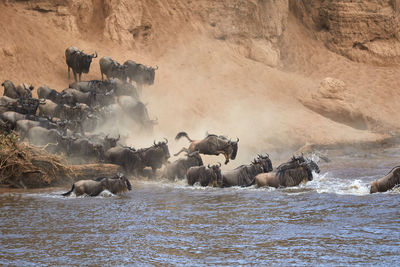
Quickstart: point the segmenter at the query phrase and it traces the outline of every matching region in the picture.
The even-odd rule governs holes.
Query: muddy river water
[[[56,188],[29,191],[9,190],[0,193],[0,265],[26,266],[49,265],[83,265],[100,266],[153,265],[160,266],[189,265],[193,266],[212,265],[228,266],[249,265],[390,265],[397,266],[400,261],[400,190],[396,189],[389,192],[370,195],[368,185],[371,181],[384,175],[394,166],[399,165],[400,149],[388,149],[375,154],[368,151],[332,157],[329,163],[319,163],[321,171],[311,182],[290,189],[224,188],[226,189],[190,187],[181,182],[133,181],[133,191],[115,197],[104,192],[99,197],[61,197],[60,194],[70,188]]]

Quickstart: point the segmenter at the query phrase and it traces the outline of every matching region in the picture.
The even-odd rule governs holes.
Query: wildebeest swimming
[[[189,148],[182,148],[179,152],[175,154],[175,156],[179,155],[183,151],[190,153],[195,151],[199,151],[199,153],[209,155],[216,155],[223,154],[226,160],[225,164],[229,163],[229,159],[235,160],[237,154],[239,138],[238,137],[236,141],[232,141],[223,136],[219,136],[212,134],[208,134],[204,139],[200,140],[194,140],[190,139],[190,138],[186,132],[179,132],[174,139],[178,140],[182,137],[186,137],[190,143]]]
[[[180,179],[184,179],[186,175],[187,170],[191,167],[196,166],[202,166],[203,162],[199,152],[197,151],[196,151],[191,153],[187,154],[185,158],[181,158],[167,165],[166,166],[162,176],[170,180],[174,180],[175,178]]]
[[[127,178],[124,175],[118,174],[116,176],[109,178],[105,177],[101,177],[95,180],[83,180],[73,183],[71,190],[61,195],[65,196],[69,196],[73,191],[77,197],[85,194],[89,196],[95,196],[99,195],[102,191],[107,190],[114,194],[118,194],[132,189],[131,184]]]
[[[255,178],[255,183],[260,187],[265,186],[276,187],[274,188],[283,187],[287,187],[299,185],[302,181],[309,181],[313,180],[313,176],[312,171],[319,173],[320,171],[318,165],[313,161],[304,157],[305,156],[294,157],[288,162],[277,167],[277,172],[265,173],[258,174]]]
[[[78,48],[70,46],[72,47],[67,48],[65,52],[66,62],[66,63],[68,67],[68,78],[70,78],[70,69],[72,69],[75,81],[78,81],[76,75],[77,74],[79,74],[79,81],[81,81],[81,74],[84,73],[88,73],[93,58],[97,58],[97,52],[94,53],[96,54],[91,54],[89,55],[78,49]]]
[[[190,167],[188,170],[186,175],[187,181],[189,185],[193,185],[197,182],[199,182],[201,186],[209,186],[220,187],[222,182],[221,171],[220,167],[222,166],[219,162],[217,165],[207,166],[198,166]]]
[[[398,185],[400,185],[400,166],[396,166],[385,176],[372,182],[371,185],[370,189],[370,193],[385,192],[393,188]]]
[[[222,172],[222,187],[239,186],[245,187],[253,185],[257,174],[269,172],[273,170],[271,161],[268,155],[264,156],[262,155],[258,155],[258,158],[254,159],[250,165],[242,165],[238,167],[233,170],[225,171]]]

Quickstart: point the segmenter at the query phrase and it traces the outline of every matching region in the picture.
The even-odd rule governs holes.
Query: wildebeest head
[[[313,180],[312,170],[313,171],[317,172],[315,173],[320,173],[320,170],[317,164],[312,160],[307,159],[306,161],[300,164],[300,165],[305,167],[307,171],[309,181]]]
[[[232,153],[230,158],[233,160],[235,159],[237,155],[238,147],[239,138],[237,138],[237,141],[231,141],[230,139],[229,144],[231,145],[232,149]]]
[[[155,74],[155,70],[159,69],[158,68],[158,66],[154,67],[141,65],[143,77],[143,81],[145,84],[152,85],[154,84]]]
[[[198,150],[197,150],[193,152],[188,154],[188,156],[187,154],[188,158],[192,158],[196,160],[198,165],[196,166],[200,166],[204,165],[202,159]]]
[[[168,145],[168,140],[164,138],[166,140],[163,142],[158,142],[157,144],[154,140],[154,147],[160,147],[163,151],[165,159],[166,162],[170,157],[169,149],[167,143]]]
[[[111,148],[116,146],[118,141],[119,141],[120,137],[120,136],[119,134],[117,138],[109,137],[108,137],[109,135],[107,134],[104,139],[104,146],[108,148]]]
[[[218,164],[210,166],[209,164],[208,167],[210,170],[212,174],[212,178],[210,182],[213,186],[218,186],[216,187],[222,186],[222,178],[221,171],[220,166],[221,168],[221,163],[218,163]]]
[[[97,52],[94,53],[96,54],[89,54],[91,55],[86,54],[82,51],[79,52],[81,57],[82,62],[82,72],[84,73],[88,73],[89,71],[90,65],[91,63],[93,58],[97,58]]]
[[[253,164],[260,164],[262,166],[263,170],[263,172],[269,172],[273,170],[272,163],[270,159],[268,154],[265,156],[258,154],[258,158],[254,159]]]
[[[117,178],[125,183],[127,188],[129,191],[133,189],[132,188],[131,184],[124,174],[120,173],[117,173],[116,178]]]

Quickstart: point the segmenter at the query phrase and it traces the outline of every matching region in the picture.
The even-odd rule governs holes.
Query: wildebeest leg
[[[178,153],[174,154],[174,156],[178,156],[180,153],[184,152],[188,153],[188,149],[186,148],[182,148]]]
[[[137,83],[137,87],[139,96],[141,96],[142,92],[142,87],[144,86],[140,83]]]
[[[82,73],[79,73],[79,83],[81,81],[81,77]]]
[[[217,151],[218,154],[216,155],[221,154],[223,154],[224,155],[226,160],[225,163],[226,165],[229,161],[229,155],[227,154],[223,151]]]
[[[77,79],[76,72],[73,68],[73,73],[75,82],[77,82]]]
[[[68,79],[70,79],[70,67],[68,65]]]
[[[102,81],[104,81],[104,76],[102,71],[101,73]]]

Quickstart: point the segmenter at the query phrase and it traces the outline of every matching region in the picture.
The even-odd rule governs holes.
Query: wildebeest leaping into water
[[[312,171],[319,173],[320,171],[318,165],[313,161],[300,156],[301,157],[294,157],[288,162],[281,165],[277,168],[277,172],[268,173],[264,173],[258,174],[255,178],[256,184],[261,187],[262,186],[268,186],[277,188],[280,187],[286,187],[295,186],[299,185],[302,181],[309,181],[313,180],[313,176]]]
[[[178,152],[174,156],[180,155],[179,154],[184,151],[188,153],[191,153],[197,150],[199,153],[209,155],[216,155],[223,154],[226,160],[225,164],[229,163],[229,159],[235,160],[237,154],[239,138],[237,138],[237,141],[232,141],[223,136],[219,136],[212,134],[208,134],[207,137],[201,140],[194,140],[190,139],[190,138],[186,132],[179,132],[175,138],[177,140],[182,137],[186,137],[190,143],[189,148],[183,148]]]

